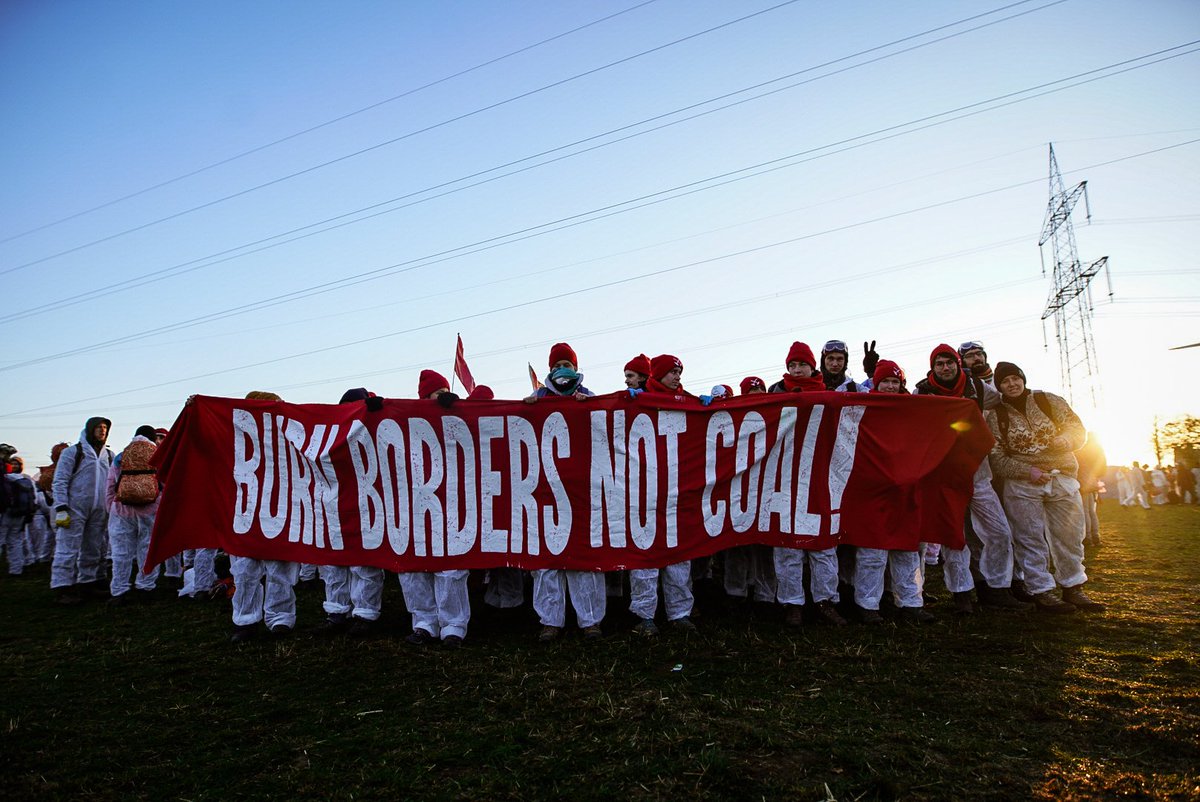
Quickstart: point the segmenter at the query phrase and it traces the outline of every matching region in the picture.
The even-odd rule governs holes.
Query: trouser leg
[[[3,542],[6,552],[8,567],[8,574],[13,575],[19,575],[23,572],[25,565],[25,523],[21,517],[5,515],[0,520],[0,527],[3,531]],[[6,481],[2,476],[0,481]]]
[[[51,588],[71,587],[79,582],[78,566],[85,522],[83,516],[72,513],[69,526],[57,529],[55,549],[51,570]]]
[[[947,591],[954,593],[969,591],[974,588],[974,582],[970,570],[971,555],[968,548],[954,549],[943,546],[941,552],[944,563],[943,576]]]
[[[902,608],[923,607],[923,601],[920,578],[922,569],[922,559],[917,551],[894,550],[888,553],[888,565],[893,598],[897,606]]]
[[[206,593],[213,590],[218,582],[215,570],[215,561],[217,549],[211,548],[199,548],[194,551],[193,560],[193,582],[194,592],[198,594]]]
[[[263,565],[265,577],[265,592],[263,604],[263,618],[268,627],[284,626],[293,629],[296,623],[296,598],[294,589],[299,573],[299,563],[275,560],[264,560]]]
[[[605,589],[605,580],[603,572],[575,571],[566,571],[565,576],[572,606],[575,611],[578,627],[585,628],[600,624],[605,615],[607,597]]]
[[[656,615],[658,603],[658,593],[659,569],[630,569],[630,611],[640,618],[652,620]]]
[[[319,567],[319,574],[325,585],[325,598],[323,604],[323,608],[326,613],[332,615],[348,615],[352,610],[349,585],[349,568],[345,566],[323,565]]]
[[[814,602],[830,601],[835,603],[839,602],[838,583],[838,558],[836,548],[821,550],[810,550],[805,552],[810,571],[810,587]]]
[[[467,583],[469,571],[464,569],[455,569],[436,572],[434,576],[434,589],[441,639],[451,636],[466,637],[470,614],[470,610]]]
[[[542,625],[562,628],[565,624],[566,600],[565,571],[554,569],[541,569],[533,571],[533,606]]]
[[[230,555],[230,568],[235,587],[232,603],[232,620],[235,626],[247,626],[262,621],[264,592],[262,581],[265,573],[263,561],[253,558]]]
[[[1047,526],[1048,544],[1054,565],[1054,578],[1060,587],[1074,587],[1087,581],[1083,563],[1084,556],[1083,543],[1085,528],[1084,515],[1078,482],[1070,477],[1056,476],[1052,481],[1052,490],[1046,498],[1044,508]]]
[[[439,637],[440,631],[434,587],[434,577],[432,573],[420,572],[418,573],[400,573],[399,578],[406,606],[410,613],[414,630],[423,630],[434,637]]]
[[[774,561],[777,583],[777,598],[780,603],[790,605],[804,605],[806,598],[803,580],[803,572],[805,560],[805,554],[803,550],[777,546],[774,550]]]
[[[753,556],[752,552],[753,546],[736,546],[727,550],[723,554],[723,584],[726,594],[732,597],[745,598],[748,594],[752,581],[751,577]]]
[[[150,591],[155,588],[161,571],[161,566],[156,566],[147,574],[142,570],[146,563],[154,522],[154,516],[137,516],[136,562],[134,566],[134,583],[137,590],[144,591]]]
[[[689,560],[679,563],[669,565],[661,572],[664,601],[668,621],[674,621],[691,615],[694,601],[691,585],[691,564]]]
[[[165,576],[175,578],[182,577],[183,569],[182,554],[176,554],[166,559],[163,564],[163,572]]]
[[[96,581],[101,571],[101,563],[108,549],[107,530],[108,516],[105,510],[93,510],[86,514],[80,547],[78,567],[78,583],[88,583]]]
[[[1002,506],[990,483],[981,485],[977,482],[969,510],[973,528],[981,544],[978,566],[979,571],[987,585],[992,588],[1006,588],[1011,587],[1013,575],[1013,535]]]
[[[869,610],[878,610],[883,593],[884,575],[888,562],[888,550],[860,547],[856,557],[853,581],[855,603],[861,608]]]
[[[1004,505],[1013,535],[1014,554],[1021,571],[1024,583],[1028,592],[1035,595],[1053,589],[1055,584],[1048,570],[1048,546],[1044,535],[1045,521],[1043,505],[1045,492],[1041,486],[1024,480],[1007,480],[1004,486]]]
[[[384,582],[384,569],[368,566],[354,566],[349,569],[349,589],[353,616],[368,621],[375,621],[380,617]]]

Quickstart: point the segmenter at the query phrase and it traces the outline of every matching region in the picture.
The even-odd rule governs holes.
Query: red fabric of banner
[[[405,572],[506,566],[598,570],[663,566],[752,542],[814,550],[840,543],[911,550],[922,540],[960,547],[974,472],[993,442],[974,403],[960,399],[840,393],[773,394],[733,398],[706,408],[693,401],[619,393],[583,400],[546,398],[534,403],[463,400],[446,409],[431,400],[385,401],[381,411],[368,411],[364,404],[306,405],[197,396],[185,409],[154,457],[164,489],[147,561],[150,567],[187,548],[219,547],[234,555],[322,564],[369,565]]]

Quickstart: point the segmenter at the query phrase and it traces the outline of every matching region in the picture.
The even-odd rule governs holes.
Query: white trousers
[[[351,613],[352,607],[350,593],[350,569],[345,566],[321,565],[318,569],[319,576],[323,580],[325,587],[325,597],[322,608],[327,615],[347,615]]]
[[[140,569],[145,565],[154,519],[153,515],[139,515],[131,517],[122,517],[111,515],[108,522],[112,571],[109,591],[114,598],[131,590],[131,570],[134,576],[133,586],[142,591],[154,590],[161,569],[158,565],[149,574],[144,574]]]
[[[385,577],[384,569],[370,566],[354,566],[349,569],[349,588],[351,607],[351,613],[354,617],[369,621],[375,621],[380,617]]]
[[[803,578],[806,562],[810,572],[810,591],[814,602],[831,601],[836,603],[840,600],[838,592],[838,561],[836,549],[810,550],[775,547],[774,558],[777,586],[777,598],[780,603],[791,605],[804,605],[806,600]]]
[[[661,569],[630,569],[631,601],[629,610],[642,619],[653,619],[657,611],[658,603],[658,589],[660,578],[663,586],[663,597],[668,621],[674,621],[691,615],[693,604],[693,597],[690,581],[691,561],[687,561],[666,566]]]
[[[562,628],[565,623],[567,595],[575,612],[578,626],[584,628],[598,624],[603,620],[606,610],[606,591],[604,573],[598,572],[546,569],[533,571],[533,605],[542,625]]]
[[[52,559],[54,548],[54,528],[44,515],[40,513],[35,514],[33,521],[29,525],[29,542],[32,548],[32,552],[26,555],[26,562],[46,562]]]
[[[860,608],[878,611],[884,591],[885,568],[891,576],[891,590],[896,606],[903,608],[923,607],[920,585],[920,578],[923,565],[919,551],[887,550],[861,547],[857,549],[853,582],[855,602]]]
[[[919,580],[920,588],[924,588],[925,570],[926,566],[936,565],[936,554],[940,552],[943,564],[943,579],[947,592],[958,593],[972,590],[975,586],[971,571],[971,553],[970,548],[952,549],[944,545],[931,543],[921,543],[923,557]],[[1012,570],[1010,558],[1008,571]]]
[[[1014,552],[1021,569],[1027,590],[1033,595],[1054,589],[1056,581],[1060,587],[1073,587],[1084,583],[1087,579],[1083,564],[1084,516],[1078,480],[1063,476],[1054,476],[1050,482],[1041,485],[1025,480],[1007,480],[1004,485],[1004,501],[1014,538]],[[1048,559],[1053,558],[1054,576],[1049,575]]]
[[[217,577],[215,569],[215,560],[218,550],[214,548],[200,548],[195,550],[193,555],[194,583],[194,593],[206,593],[214,589],[217,583]]]
[[[4,514],[0,519],[0,545],[5,549],[8,565],[8,574],[13,575],[20,575],[23,571],[26,564],[26,526],[23,517]],[[0,481],[6,481],[1,475]]]
[[[101,560],[106,549],[108,515],[105,510],[95,509],[85,512],[69,510],[71,522],[68,527],[57,529],[54,556],[51,569],[51,587],[56,588],[94,582],[98,576]]]
[[[414,630],[421,629],[433,636],[444,639],[450,636],[465,638],[470,616],[467,582],[469,572],[465,569],[454,569],[430,573],[400,573],[399,577],[406,605],[411,615]]]
[[[299,563],[273,560],[261,560],[230,555],[230,560],[235,586],[232,620],[235,625],[244,627],[264,620],[268,627],[283,626],[294,628],[296,623],[296,600],[294,588],[299,572]]]
[[[977,473],[972,500],[969,509],[972,527],[981,544],[978,560],[978,570],[989,587],[998,589],[1011,587],[1013,577],[1013,535],[1002,505],[991,483],[991,473],[989,469],[986,480],[981,481]]]

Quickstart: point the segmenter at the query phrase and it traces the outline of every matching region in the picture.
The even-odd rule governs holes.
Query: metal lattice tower
[[[1044,333],[1046,320],[1053,315],[1059,352],[1062,386],[1072,406],[1078,401],[1089,401],[1094,408],[1099,406],[1099,373],[1092,331],[1092,311],[1091,280],[1103,269],[1108,280],[1108,295],[1112,297],[1111,278],[1107,271],[1107,255],[1085,266],[1079,261],[1071,215],[1079,199],[1083,198],[1089,223],[1091,218],[1086,180],[1069,190],[1065,189],[1052,144],[1049,150],[1049,201],[1039,243],[1040,250],[1049,241],[1053,257],[1052,285],[1042,318]],[[1042,254],[1043,275],[1046,271],[1044,248]]]

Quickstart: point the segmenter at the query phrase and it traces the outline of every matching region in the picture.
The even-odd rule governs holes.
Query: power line
[[[0,317],[0,322],[23,319],[39,312],[94,300],[124,289],[137,287],[200,270],[287,244],[365,221],[588,153],[839,74],[938,43],[1060,4],[1067,0],[1055,0],[1047,4],[814,77],[696,113],[583,149],[431,195],[426,194],[518,165],[752,91],[807,73],[859,57],[1008,9],[1008,6],[953,22],[717,96],[494,166],[307,224],[114,283],[106,286]],[[365,215],[345,222],[295,237],[290,236],[357,215]],[[428,195],[393,208],[382,208],[423,195]]]
[[[401,135],[303,169],[150,221],[49,255],[41,258],[1,270],[0,275],[17,271],[86,249],[219,204],[324,168],[492,110],[600,72],[726,28],[793,4],[800,0],[785,0],[776,5],[754,12],[672,41],[512,96],[406,133]]]
[[[386,271],[394,271],[412,263],[434,258],[459,251],[474,246],[462,246],[453,250],[407,262],[400,263],[371,271],[352,277],[322,284],[315,287],[283,294],[275,297],[254,302],[218,312],[209,314],[174,324],[169,324],[153,329],[103,341],[90,343],[67,351],[10,364],[0,368],[0,372],[8,371],[41,363],[97,350],[113,345],[121,344],[143,338],[186,328],[203,323],[234,316],[251,311],[255,311],[272,306],[329,291],[347,286],[352,282],[358,283],[378,277]],[[997,193],[1039,182],[1039,178],[1017,183],[952,200],[943,202],[897,214],[836,228],[790,240],[785,240],[783,244],[811,237],[844,230],[868,223],[889,219],[895,216],[923,211],[940,206]],[[1162,147],[1092,165],[1085,169],[1092,169],[1156,153],[1200,141],[1200,137],[1193,140]],[[527,229],[514,233],[519,234],[553,224],[548,223],[531,229]],[[480,251],[489,249],[499,245],[489,245],[469,253],[476,253]],[[711,180],[710,178],[692,184],[684,185],[685,187]],[[512,235],[505,235],[494,239],[503,239]],[[458,258],[454,256],[448,256],[440,261],[444,261],[449,258]],[[652,197],[661,193],[655,193],[651,195],[642,197]],[[630,201],[626,201],[621,204],[614,204],[618,207]],[[612,208],[602,206],[602,210]],[[562,219],[567,220],[574,219],[571,217]],[[705,187],[702,189],[710,189],[714,187]],[[499,244],[510,244],[510,242],[504,242]],[[428,266],[426,263],[418,266]],[[528,236],[537,236],[533,233]],[[484,244],[490,241],[485,239]],[[606,216],[618,213],[614,212]],[[407,269],[415,269],[413,266]],[[771,161],[764,164],[771,164]],[[630,211],[630,208],[623,211]],[[692,190],[693,192],[702,190]],[[457,254],[461,256],[466,254]],[[979,104],[971,104],[974,106]]]

